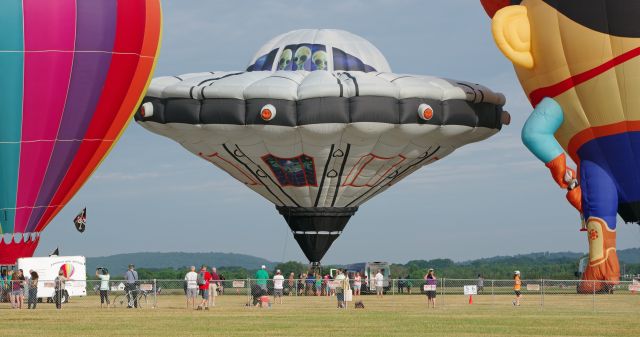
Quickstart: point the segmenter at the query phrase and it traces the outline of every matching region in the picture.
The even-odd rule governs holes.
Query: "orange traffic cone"
[[[473,304],[472,294],[471,296],[470,294],[469,299],[469,304]]]

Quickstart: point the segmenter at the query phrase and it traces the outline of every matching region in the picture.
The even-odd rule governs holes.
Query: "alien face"
[[[327,54],[325,51],[319,50],[313,54],[312,59],[313,64],[315,65],[317,70],[327,70],[328,68],[327,58]]]
[[[296,70],[304,70],[304,65],[306,61],[310,58],[311,54],[311,50],[309,47],[305,46],[301,46],[296,50],[294,58],[294,61],[296,65]]]
[[[291,62],[292,58],[292,54],[293,54],[291,49],[285,49],[282,53],[278,62],[278,66],[277,69],[280,70],[284,70],[288,67]]]

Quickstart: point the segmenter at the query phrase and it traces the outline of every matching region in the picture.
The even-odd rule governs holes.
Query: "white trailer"
[[[53,299],[55,285],[54,281],[62,267],[68,264],[67,269],[71,271],[65,286],[65,291],[63,295],[63,302],[67,301],[69,297],[80,296],[86,296],[86,260],[84,256],[52,256],[46,257],[19,258],[17,261],[17,269],[22,269],[25,275],[31,270],[36,271],[39,277],[37,297],[44,299]]]

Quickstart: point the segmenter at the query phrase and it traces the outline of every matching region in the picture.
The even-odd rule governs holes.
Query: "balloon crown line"
[[[32,242],[37,242],[40,237],[40,232],[33,232],[29,233],[7,233],[3,235],[0,235],[0,244],[16,244]]]

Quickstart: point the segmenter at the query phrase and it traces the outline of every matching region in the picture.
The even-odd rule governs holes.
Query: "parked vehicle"
[[[345,268],[351,280],[356,272],[360,273],[362,277],[361,293],[375,293],[375,289],[374,278],[378,270],[382,270],[384,278],[383,285],[385,293],[391,289],[390,276],[390,263],[386,262],[377,262],[358,263],[345,266]]]
[[[70,297],[81,296],[86,296],[86,260],[84,256],[52,256],[48,257],[42,257],[20,258],[17,261],[17,269],[21,269],[26,273],[30,270],[36,271],[39,275],[37,298],[53,301],[55,284],[54,280],[57,276],[61,268],[65,268],[65,272],[67,275],[67,280],[63,294],[62,301],[67,302]]]

